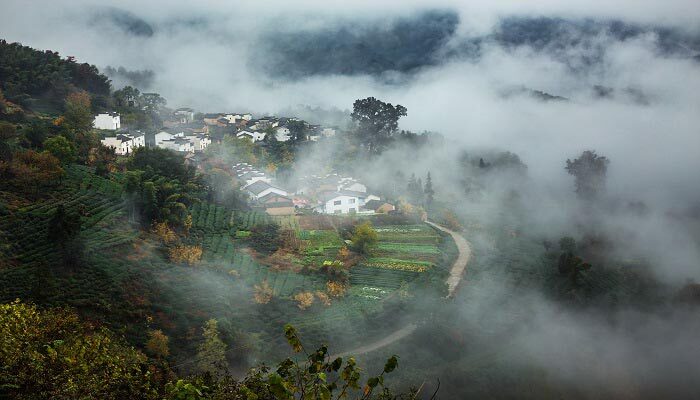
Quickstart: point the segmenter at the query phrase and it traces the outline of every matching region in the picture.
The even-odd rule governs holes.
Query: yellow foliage
[[[158,223],[154,223],[152,230],[154,234],[158,236],[163,243],[167,244],[175,242],[178,239],[176,233],[170,228],[166,222],[162,222]]]
[[[313,293],[309,292],[303,292],[295,295],[294,298],[298,303],[297,306],[302,310],[304,310],[310,307],[314,302],[315,298]]]
[[[151,354],[158,358],[166,358],[169,354],[169,338],[160,330],[154,330],[149,332],[149,339],[146,344],[146,350]]]
[[[341,297],[344,296],[347,290],[347,286],[341,283],[330,281],[328,281],[326,285],[326,291],[330,297],[335,298]]]
[[[264,280],[261,285],[254,285],[254,299],[256,303],[261,304],[268,304],[272,299],[274,293],[267,280]]]
[[[53,125],[56,126],[61,126],[64,122],[66,117],[60,116],[59,117],[53,120]]]
[[[238,270],[232,269],[228,271],[228,273],[229,275],[235,278],[239,278],[240,276],[240,274]]]
[[[202,254],[202,249],[200,246],[196,246],[178,245],[179,246],[172,247],[169,252],[169,257],[172,262],[181,263],[183,262],[189,265],[193,265],[199,262],[201,258]]]
[[[329,295],[324,292],[320,291],[317,291],[315,294],[319,301],[325,306],[329,306],[331,305],[331,301]]]
[[[192,226],[193,226],[193,222],[192,215],[190,214],[188,214],[184,222],[184,226],[186,234],[189,235],[189,232]]]

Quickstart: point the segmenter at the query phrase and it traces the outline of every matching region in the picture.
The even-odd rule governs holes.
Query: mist
[[[354,100],[372,96],[409,109],[399,128],[416,132],[437,132],[445,139],[423,146],[416,157],[407,157],[409,150],[398,145],[375,159],[358,161],[353,173],[375,189],[392,184],[397,172],[424,177],[429,170],[440,196],[460,205],[459,216],[484,226],[504,218],[502,214],[517,208],[519,217],[513,224],[538,252],[543,239],[555,241],[566,235],[580,239],[593,231],[613,244],[615,258],[642,260],[655,292],[671,298],[686,282],[700,281],[700,224],[696,210],[700,207],[700,27],[697,23],[700,7],[696,1],[637,2],[543,1],[532,4],[517,1],[439,2],[265,2],[94,2],[7,1],[0,23],[3,38],[37,48],[52,49],[107,70],[115,87],[131,85],[163,95],[171,108],[187,106],[202,112],[252,112],[258,115],[295,113],[312,106],[348,115]],[[586,398],[606,396],[635,398],[662,395],[688,396],[697,392],[700,349],[695,338],[699,323],[696,309],[673,309],[671,300],[653,307],[634,307],[622,300],[610,309],[568,308],[534,288],[522,288],[512,282],[482,277],[484,260],[496,239],[489,233],[468,230],[464,234],[474,245],[476,267],[469,266],[464,289],[448,310],[458,316],[447,325],[464,329],[465,337],[489,344],[488,331],[508,337],[501,363],[516,370],[525,366],[545,370],[546,380]],[[586,149],[610,158],[605,196],[592,208],[575,197],[573,178],[564,169],[566,160],[578,157]],[[478,194],[466,193],[460,185],[475,170],[459,161],[462,154],[488,160],[502,150],[515,153],[527,167],[525,177],[498,172],[488,177]],[[312,147],[299,156],[292,180],[329,164],[334,154],[343,153],[340,143]],[[430,344],[412,356],[414,342],[390,348],[410,361],[423,362],[419,355],[440,354],[456,342]],[[630,212],[629,203],[644,203],[645,213]],[[515,319],[497,314],[504,309],[518,309]],[[533,95],[534,90],[564,99],[554,101]],[[506,203],[513,190],[519,193],[516,202]],[[445,380],[459,382],[462,377],[456,374]],[[531,262],[515,259],[514,264]]]

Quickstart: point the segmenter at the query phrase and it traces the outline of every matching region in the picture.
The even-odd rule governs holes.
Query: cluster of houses
[[[395,210],[394,205],[381,200],[379,196],[368,193],[366,186],[355,179],[335,174],[305,177],[301,179],[298,189],[293,192],[274,184],[271,178],[248,163],[237,163],[232,167],[242,190],[248,195],[252,204],[263,209],[270,215],[294,215],[297,211],[306,210],[323,214],[363,214],[388,213]]]
[[[304,140],[318,141],[322,137],[328,137],[335,136],[336,132],[336,128],[326,127],[310,124],[297,118],[266,116],[255,120],[251,114],[224,113],[204,114],[203,123],[209,126],[214,126],[231,129],[238,138],[247,138],[254,142],[262,142],[269,134],[273,134],[277,141],[284,142],[294,139],[291,131],[289,127],[290,122],[299,122],[303,124],[305,135]]]
[[[237,163],[232,167],[237,179],[241,186],[241,190],[247,193],[252,203],[256,206],[264,208],[269,215],[293,215],[296,211],[295,204],[290,196],[289,192],[273,184],[271,178],[248,163]]]
[[[392,204],[382,201],[379,196],[369,193],[366,185],[353,178],[334,173],[321,176],[316,175],[301,177],[296,194],[300,199],[304,199],[315,212],[326,214],[350,214],[354,213],[361,214],[386,213],[396,209]]]
[[[94,128],[105,130],[117,131],[116,136],[104,138],[101,142],[104,146],[114,148],[116,155],[129,155],[135,148],[147,146],[163,148],[185,153],[194,153],[202,151],[212,143],[208,133],[208,128],[206,124],[198,124],[194,122],[194,112],[190,109],[178,109],[172,114],[177,123],[171,124],[169,128],[165,128],[154,134],[149,135],[139,131],[127,132],[121,130],[120,116],[115,113],[103,113],[96,115],[93,122]]]

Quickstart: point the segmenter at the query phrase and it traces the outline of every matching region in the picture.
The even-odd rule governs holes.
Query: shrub
[[[301,292],[303,293],[299,293],[294,296],[294,300],[298,302],[297,306],[302,310],[304,310],[308,308],[312,305],[313,305],[315,298],[313,293],[309,292]]]

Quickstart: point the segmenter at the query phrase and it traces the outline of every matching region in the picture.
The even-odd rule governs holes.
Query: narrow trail
[[[448,229],[429,221],[424,222],[437,229],[447,233],[452,237],[456,244],[459,254],[452,266],[446,282],[448,286],[448,293],[446,298],[451,298],[460,283],[472,254],[469,242],[459,233]],[[412,334],[419,326],[415,323],[411,323],[385,336],[377,341],[331,356],[331,360],[337,357],[355,356],[369,353],[389,345]]]
[[[459,233],[446,228],[429,221],[424,221],[428,224],[439,230],[448,233],[452,237],[456,244],[459,254],[450,271],[450,274],[446,282],[448,285],[448,293],[447,298],[453,297],[452,296],[459,285],[462,279],[468,263],[471,257],[471,247],[468,241]]]

